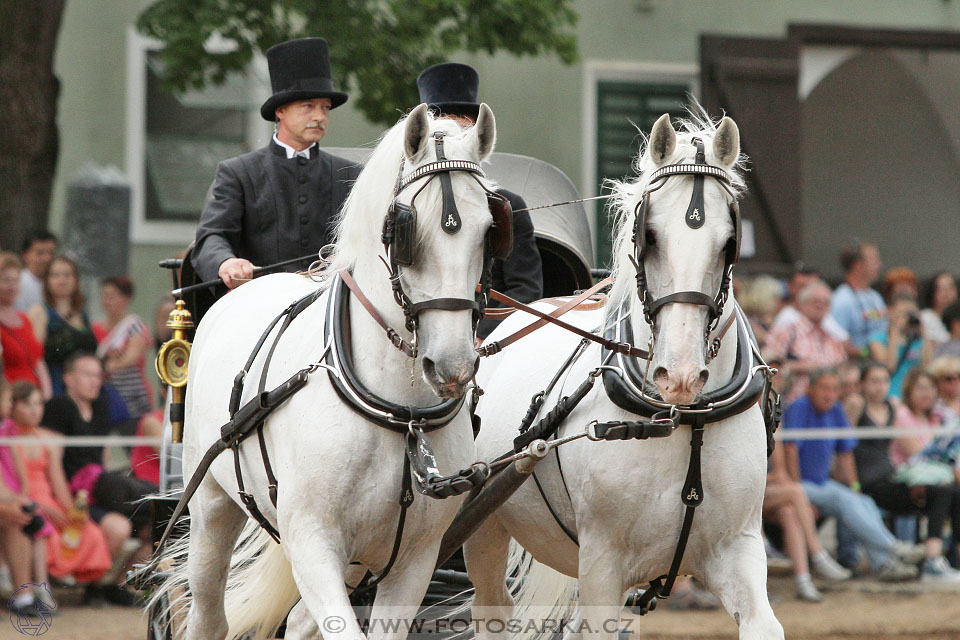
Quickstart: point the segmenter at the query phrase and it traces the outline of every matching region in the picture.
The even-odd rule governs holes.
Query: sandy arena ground
[[[888,586],[868,581],[855,581],[826,592],[825,602],[818,604],[803,603],[793,598],[793,581],[787,576],[775,576],[770,578],[770,592],[775,602],[774,609],[786,632],[786,637],[792,640],[960,640],[960,589],[941,589],[921,588],[918,583]],[[62,610],[42,637],[49,640],[141,640],[146,637],[146,621],[139,610],[116,608],[93,609],[77,605],[80,593],[76,590],[57,590],[55,594]],[[636,640],[678,640],[682,639],[713,640],[738,638],[734,621],[724,611],[672,611],[662,606],[649,615],[640,618],[626,613]],[[0,608],[0,640],[11,640],[27,637],[18,633],[11,625],[6,610]]]

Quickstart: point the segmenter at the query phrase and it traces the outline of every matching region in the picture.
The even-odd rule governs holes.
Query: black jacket
[[[313,147],[310,159],[302,158],[287,159],[284,149],[271,140],[270,144],[258,150],[223,161],[218,166],[215,180],[204,207],[198,228],[192,258],[197,273],[202,280],[216,280],[220,263],[231,257],[247,258],[256,266],[263,266],[317,252],[332,240],[333,221],[360,169],[356,164]],[[287,272],[308,267],[310,259],[285,268]]]
[[[495,260],[492,266],[492,282],[493,288],[521,302],[527,303],[540,299],[543,291],[542,266],[539,251],[536,244],[533,225],[529,212],[523,211],[512,215],[513,223],[514,244],[512,254],[506,262]],[[521,196],[504,189],[497,189],[497,193],[507,197],[513,210],[525,209],[527,205]],[[492,332],[499,322],[491,319],[484,319],[479,324],[477,332],[478,337],[484,338]],[[490,307],[504,306],[498,303],[491,302]]]

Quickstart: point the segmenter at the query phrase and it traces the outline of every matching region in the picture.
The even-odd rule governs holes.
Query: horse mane
[[[375,236],[378,245],[384,216],[394,196],[394,189],[404,156],[403,143],[407,114],[383,134],[365,164],[336,218],[334,232],[335,256],[327,272],[334,273],[342,269],[352,270],[361,255],[369,255],[371,239]],[[437,118],[428,112],[431,133],[440,129],[450,136],[459,134],[463,131],[454,120]],[[436,225],[417,224],[418,237]],[[404,174],[412,170],[408,162],[404,168]],[[430,193],[424,192],[423,197],[430,197]]]
[[[636,302],[635,270],[630,259],[633,253],[632,235],[635,222],[635,209],[648,186],[650,176],[660,165],[656,165],[650,157],[647,132],[639,131],[642,138],[639,152],[632,165],[637,177],[620,180],[606,180],[604,184],[613,190],[607,208],[614,232],[611,269],[615,282],[611,289],[606,306],[605,326],[617,320],[614,316],[625,301]],[[674,154],[664,160],[663,165],[681,162],[687,157],[692,161],[694,154],[690,139],[697,136],[704,141],[708,163],[717,164],[712,157],[712,142],[720,120],[713,120],[700,104],[691,98],[691,103],[687,108],[688,117],[674,120],[674,127],[677,131],[677,144]],[[747,169],[748,156],[741,153],[733,167],[727,170],[732,179],[731,188],[738,196],[746,190],[743,174]]]

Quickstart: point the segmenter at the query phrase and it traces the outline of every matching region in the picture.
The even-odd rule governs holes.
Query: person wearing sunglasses
[[[529,212],[520,210],[527,206],[522,197],[499,187],[495,192],[509,200],[513,212],[512,217],[514,245],[510,258],[504,261],[495,260],[492,267],[492,288],[524,303],[532,302],[542,297],[543,289],[542,262],[536,244],[533,225]],[[478,99],[479,74],[473,68],[465,64],[447,62],[431,66],[420,73],[417,79],[420,100],[442,116],[455,120],[463,127],[470,127],[475,124],[480,106]],[[485,317],[479,324],[477,330],[478,343],[492,332],[498,321]],[[491,300],[490,307],[501,305]]]
[[[956,420],[960,418],[960,356],[943,355],[933,360],[928,368],[929,373],[933,376],[936,382],[939,394],[939,407],[944,410],[946,415],[951,416]]]

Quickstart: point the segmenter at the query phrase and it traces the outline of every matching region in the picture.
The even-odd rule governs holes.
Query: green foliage
[[[555,53],[567,65],[577,60],[576,40],[572,28],[578,19],[571,0],[158,0],[140,15],[137,26],[142,33],[161,41],[165,47],[159,54],[164,66],[164,78],[167,88],[177,92],[223,82],[229,73],[244,69],[255,53],[290,39],[319,35],[328,38],[335,86],[351,93],[351,101],[369,120],[386,125],[396,122],[398,111],[419,102],[414,79],[424,67],[446,60],[450,53],[459,51],[495,53],[502,50],[518,56]],[[229,52],[209,52],[203,46],[214,34],[231,45]]]

